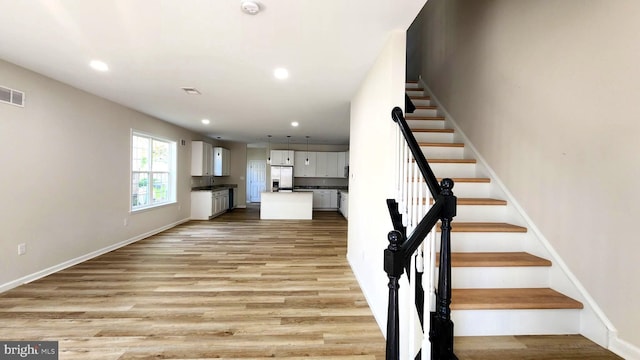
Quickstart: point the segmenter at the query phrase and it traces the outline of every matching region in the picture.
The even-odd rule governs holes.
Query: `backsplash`
[[[344,187],[348,186],[348,179],[342,178],[320,178],[298,177],[294,177],[294,186],[329,186]]]
[[[208,186],[214,185],[214,177],[212,176],[192,176],[191,179],[191,188],[197,187]]]

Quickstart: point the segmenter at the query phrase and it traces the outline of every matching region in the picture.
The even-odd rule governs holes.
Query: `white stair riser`
[[[431,163],[430,165],[434,173],[438,177],[448,177],[452,178],[457,177],[464,177],[469,178],[476,177],[476,164],[462,163]],[[455,193],[455,184],[454,186],[454,195]]]
[[[431,106],[431,101],[429,100],[423,99],[417,100],[419,99],[412,99],[414,106]]]
[[[491,336],[524,335],[563,334],[575,334],[580,333],[580,311],[575,309],[563,310],[453,310],[451,316],[454,323],[454,336]]]
[[[506,206],[498,205],[458,205],[455,221],[468,222],[502,222],[506,215]],[[415,206],[420,206],[420,202],[418,200],[417,205],[414,203]],[[428,196],[426,193],[424,196]]]
[[[426,116],[431,117],[438,116],[438,112],[437,109],[417,109],[410,115],[417,116]]]
[[[457,288],[465,289],[474,288],[533,288],[548,287],[549,267],[452,267],[452,287]],[[436,269],[436,280],[438,272]]]
[[[405,89],[410,89],[419,88],[419,83],[415,82],[408,82],[406,83],[405,84]]]
[[[413,129],[444,129],[445,127],[445,121],[443,120],[412,120],[408,119],[407,122],[410,128]]]
[[[454,252],[519,252],[525,250],[526,238],[527,234],[521,233],[472,233],[452,232],[451,237],[451,250]],[[440,233],[436,232],[436,248],[440,249]],[[455,226],[456,217],[451,226]]]
[[[464,158],[464,147],[452,147],[430,146],[421,146],[421,149],[427,158],[453,159],[460,159]]]
[[[483,198],[489,197],[491,183],[477,183],[455,182],[454,185],[453,192],[455,196],[460,197],[478,197]]]
[[[414,132],[414,136],[418,142],[427,142],[450,143],[454,143],[454,133],[426,133]]]
[[[485,198],[490,197],[490,183],[476,183],[458,182],[454,184],[454,190],[453,188],[454,195],[460,198],[464,197],[479,198]],[[423,190],[424,197],[428,197],[428,190],[425,184]]]
[[[406,92],[406,94],[410,97],[416,96],[421,97],[419,96],[424,96],[424,91],[420,90],[409,90],[409,88]]]
[[[500,205],[457,205],[457,214],[455,218],[456,221],[460,221],[469,222],[473,221],[482,222],[503,222],[507,211],[506,206]],[[463,197],[455,193],[459,197]]]

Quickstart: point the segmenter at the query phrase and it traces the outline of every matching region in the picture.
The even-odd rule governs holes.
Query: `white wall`
[[[612,344],[640,348],[640,312],[637,305],[640,294],[640,283],[636,280],[640,274],[640,243],[634,225],[640,214],[640,163],[638,159],[640,132],[640,108],[637,104],[640,91],[640,2],[629,0],[593,1],[430,0],[425,9],[422,77],[452,116],[616,327],[621,341]]]
[[[393,229],[386,205],[386,199],[395,197],[394,184],[394,163],[396,126],[391,117],[391,110],[396,106],[404,107],[405,65],[405,31],[392,33],[377,60],[367,75],[351,103],[350,144],[349,214],[348,233],[348,259],[377,321],[382,329],[386,327],[388,283],[387,275],[383,270],[383,251],[388,246],[387,233]]]
[[[199,137],[190,132],[0,60],[0,84],[26,92],[26,106],[22,108],[0,103],[0,229],[0,291],[17,285],[26,277],[155,230],[188,219],[190,211],[190,140]],[[130,132],[131,128],[178,141],[185,138],[188,146],[178,146],[178,204],[129,214],[130,168]],[[19,243],[27,243],[27,253],[21,257],[16,254]]]

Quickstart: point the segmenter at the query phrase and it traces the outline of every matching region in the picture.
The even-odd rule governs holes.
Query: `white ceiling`
[[[311,136],[310,143],[325,144],[348,144],[349,102],[382,48],[391,30],[406,30],[427,0],[260,0],[262,12],[253,16],[240,12],[241,0],[16,0],[2,2],[0,10],[0,58],[126,106],[214,138],[251,143],[265,141],[267,134],[272,134],[276,143],[292,135],[292,142],[303,142],[305,134]],[[105,73],[96,72],[87,66],[91,59],[104,60],[111,69]],[[273,77],[275,67],[286,67],[291,75],[283,81]],[[186,95],[181,87],[196,87],[202,94],[198,96]],[[203,117],[212,120],[210,125],[200,124]],[[297,129],[290,126],[292,120],[301,123]]]

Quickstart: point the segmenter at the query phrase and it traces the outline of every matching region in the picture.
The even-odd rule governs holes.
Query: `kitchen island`
[[[311,192],[263,192],[261,196],[260,215],[260,219],[312,219],[313,195]]]

